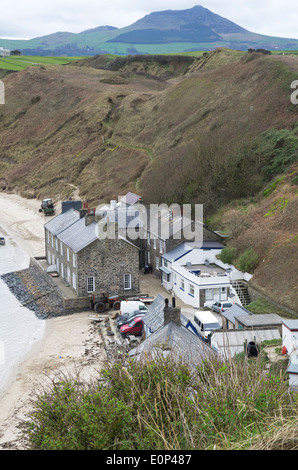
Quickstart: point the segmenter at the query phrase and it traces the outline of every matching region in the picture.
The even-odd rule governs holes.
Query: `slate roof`
[[[166,356],[170,355],[174,358],[179,358],[184,361],[188,362],[190,366],[195,367],[204,359],[216,354],[208,345],[197,336],[182,325],[177,325],[173,320],[157,330],[142,342],[134,349],[129,352],[130,356],[136,356],[139,360],[145,355],[154,358],[161,355]]]
[[[134,193],[130,192],[128,192],[125,196],[120,199],[120,202],[123,202],[128,205],[132,205],[138,202],[141,198],[142,197]]]
[[[235,324],[235,317],[245,316],[249,315],[253,315],[252,312],[251,312],[243,307],[236,303],[235,303],[228,309],[223,312],[222,311],[222,316],[228,319],[231,323]]]
[[[51,234],[56,235],[57,235],[80,219],[80,212],[72,208],[66,212],[60,214],[55,217],[45,224],[44,226]]]
[[[201,249],[205,250],[218,249],[223,249],[224,247],[225,246],[218,242],[216,242],[205,241],[200,244],[199,244],[195,242],[183,242],[179,245],[163,255],[163,258],[171,262],[172,260],[175,261],[182,257],[188,253],[195,249]]]
[[[153,303],[149,307],[147,312],[143,319],[143,323],[149,328],[151,333],[153,333],[163,326],[164,320],[164,314],[163,310],[165,306],[165,297],[158,293]],[[189,322],[188,318],[182,314],[180,315],[182,325],[186,327]]]
[[[65,245],[72,249],[76,253],[77,253],[97,239],[98,239],[96,232],[97,223],[94,222],[86,226],[85,223],[85,217],[83,217],[64,230],[58,235],[58,239],[62,241]]]
[[[239,316],[239,320],[241,324],[247,327],[251,327],[264,326],[271,325],[269,326],[275,325],[280,326],[282,322],[282,318],[279,315],[275,314],[253,314],[255,315]],[[238,314],[234,317],[238,319]]]

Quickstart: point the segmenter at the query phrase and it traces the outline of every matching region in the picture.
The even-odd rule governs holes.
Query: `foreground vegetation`
[[[218,449],[222,450],[297,448],[297,397],[289,392],[285,368],[275,367],[265,371],[266,355],[262,354],[255,358],[237,357],[233,360],[214,359],[205,361],[193,372],[182,362],[175,363],[172,357],[147,360],[143,363],[114,364],[101,371],[99,382],[83,386],[79,379],[61,376],[59,382],[54,382],[35,399],[33,412],[25,430],[29,448],[35,450],[186,450]]]

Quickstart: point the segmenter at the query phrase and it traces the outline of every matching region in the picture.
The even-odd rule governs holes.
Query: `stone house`
[[[78,297],[86,297],[94,293],[109,292],[110,295],[130,296],[139,293],[139,251],[138,247],[121,236],[112,238],[98,239],[97,224],[94,214],[81,210],[70,209],[70,210],[57,216],[45,225],[46,256],[51,269],[56,271],[65,284],[74,290]]]

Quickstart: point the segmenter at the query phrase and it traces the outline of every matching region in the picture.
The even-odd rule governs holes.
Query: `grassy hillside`
[[[258,213],[258,224],[253,224],[231,239],[240,257],[246,246],[254,246],[260,260],[265,258],[264,264],[259,263],[254,278],[260,289],[296,309],[293,280],[297,279],[296,267],[292,260],[296,245],[294,215],[291,215],[296,203],[295,163],[297,159],[297,126],[298,106],[290,103],[291,85],[298,75],[298,58],[291,56],[266,56],[222,49],[197,58],[153,57],[128,58],[124,60],[110,56],[94,58],[69,65],[34,66],[5,77],[6,104],[0,107],[0,189],[17,191],[24,196],[67,198],[79,187],[81,198],[94,205],[131,190],[142,194],[146,203],[203,203],[205,219],[217,220],[216,230],[224,223],[217,215],[238,200],[253,201],[256,212],[249,213],[252,218]],[[282,266],[283,281],[272,274],[277,265]],[[284,176],[288,185],[279,185],[275,181]],[[269,190],[276,185],[284,194]],[[262,242],[265,229],[271,234]],[[243,216],[247,223],[251,220],[245,211]]]

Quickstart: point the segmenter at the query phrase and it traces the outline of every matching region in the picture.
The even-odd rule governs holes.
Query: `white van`
[[[148,309],[148,307],[141,301],[134,301],[124,300],[126,301],[121,301],[119,314],[122,315],[129,313],[140,310],[139,311],[141,312],[149,310]]]
[[[221,327],[217,319],[214,314],[208,311],[203,311],[205,312],[196,312],[194,316],[194,320],[198,333],[202,336],[208,341],[208,337],[214,330],[221,329]]]

